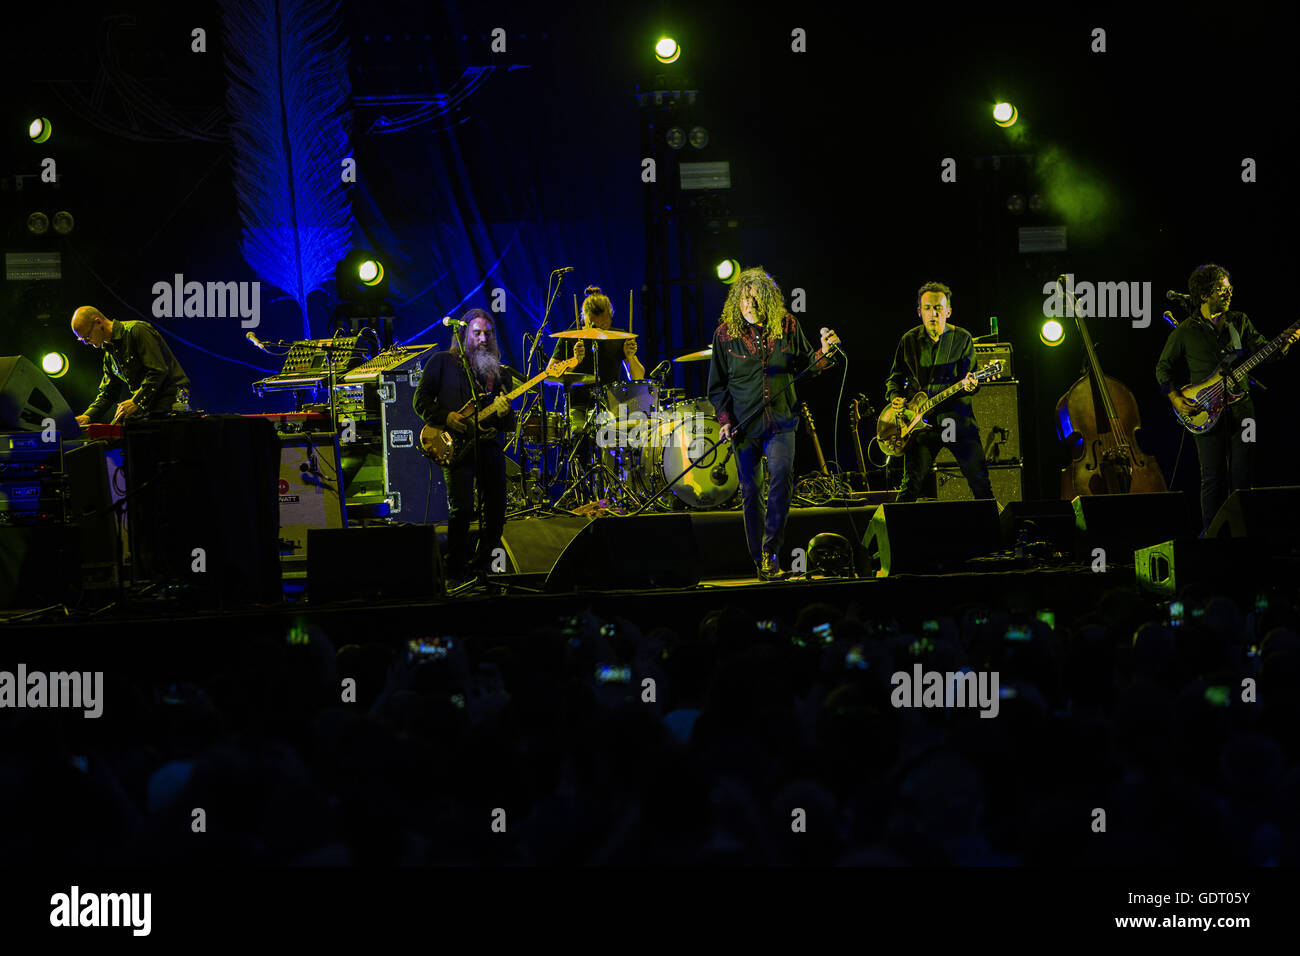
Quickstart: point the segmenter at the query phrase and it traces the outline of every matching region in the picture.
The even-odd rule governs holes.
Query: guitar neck
[[[1271,357],[1300,326],[1300,319],[1291,325],[1253,355],[1241,362],[1231,373],[1231,379],[1237,381],[1257,365]]]
[[[917,414],[922,416],[954,394],[962,387],[962,383],[958,382],[926,401],[918,410]]]

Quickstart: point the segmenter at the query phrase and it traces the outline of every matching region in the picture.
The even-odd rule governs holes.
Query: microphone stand
[[[636,511],[629,513],[629,517],[641,514],[654,502],[658,500],[691,471],[703,467],[700,463],[712,455],[725,439],[721,438],[714,442],[704,452],[694,458],[686,455],[691,464],[662,488],[655,491],[649,501]],[[779,390],[775,392],[757,408],[738,426],[732,432],[733,436],[740,434],[771,405],[775,400],[807,375],[817,363],[811,360],[806,367],[794,376]],[[725,458],[721,464],[725,467]],[[831,353],[823,352],[824,356]]]
[[[525,363],[524,374],[525,380],[531,378],[531,371],[538,347],[548,325],[551,308],[560,291],[566,274],[565,270],[553,270],[551,276],[559,275],[554,292],[548,295],[541,323],[533,338],[533,342]],[[542,485],[542,493],[549,499],[550,489],[547,456],[547,416],[545,382],[543,382],[538,402],[541,408],[540,439],[542,450],[539,463],[539,480]],[[517,436],[521,435],[523,424],[526,418],[527,400],[524,408],[521,412],[517,424]],[[548,280],[548,293],[551,284]]]
[[[479,526],[479,535],[481,540],[485,530],[484,512],[486,502],[479,486],[482,472],[482,458],[479,439],[478,413],[481,398],[471,364],[468,359],[467,346],[459,325],[453,324],[454,341],[460,346],[458,352],[463,370],[469,384],[473,407],[469,435],[473,443],[474,465],[474,479],[471,485],[471,493],[474,497],[475,511]]]

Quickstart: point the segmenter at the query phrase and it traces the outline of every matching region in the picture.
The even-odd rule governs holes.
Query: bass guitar
[[[420,445],[424,454],[439,464],[449,466],[458,462],[473,448],[476,422],[479,441],[496,437],[497,430],[485,424],[496,412],[490,401],[483,407],[476,410],[473,398],[457,411],[466,424],[466,432],[460,433],[426,424],[420,432]],[[525,393],[547,378],[559,376],[573,369],[581,360],[581,355],[565,360],[552,360],[544,371],[523,383],[504,397],[510,401]]]
[[[892,457],[901,456],[914,433],[920,430],[933,427],[925,418],[930,411],[964,388],[963,382],[958,382],[931,398],[924,392],[918,392],[911,400],[901,407],[887,406],[880,414],[877,421],[877,441],[886,454]],[[973,374],[977,383],[993,380],[1002,376],[1003,361],[995,360]]]
[[[1222,369],[1199,383],[1185,386],[1180,391],[1184,399],[1196,407],[1192,415],[1184,415],[1174,408],[1174,415],[1190,433],[1199,434],[1206,432],[1216,424],[1224,408],[1241,400],[1245,394],[1248,374],[1255,366],[1268,359],[1294,337],[1300,334],[1300,320],[1296,321],[1269,343],[1231,369]]]

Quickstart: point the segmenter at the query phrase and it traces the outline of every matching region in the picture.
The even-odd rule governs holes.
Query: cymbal
[[[593,340],[623,340],[637,338],[637,334],[615,330],[605,330],[594,328],[584,328],[580,329],[553,333],[549,336],[555,338]]]
[[[699,351],[686,354],[675,359],[676,362],[684,362],[706,360],[712,359],[712,348],[709,347]]]
[[[554,385],[594,384],[596,377],[592,374],[586,374],[569,372],[554,376],[548,376],[545,380],[546,384]]]

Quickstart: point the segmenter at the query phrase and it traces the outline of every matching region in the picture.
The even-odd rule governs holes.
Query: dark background
[[[1295,62],[1279,44],[1289,18],[1240,8],[1153,17],[1128,11],[1076,14],[994,8],[995,16],[877,15],[803,3],[772,12],[741,5],[664,4],[613,11],[601,6],[345,3],[353,95],[457,90],[468,68],[495,66],[451,112],[399,132],[377,132],[378,109],[357,107],[351,139],[360,179],[352,191],[357,246],[374,250],[388,266],[399,341],[448,343],[439,318],[488,304],[492,287],[508,290],[501,345],[507,362],[522,364],[520,337],[539,323],[549,270],[574,265],[552,317],[553,331],[573,321],[573,294],[596,282],[612,297],[622,327],[633,288],[645,366],[706,345],[726,289],[704,272],[692,315],[672,296],[670,318],[648,314],[642,122],[635,89],[658,71],[651,46],[662,30],[684,45],[679,64],[700,94],[692,119],[710,129],[710,146],[681,158],[731,162],[733,189],[713,200],[726,228],[692,235],[694,257],[674,269],[687,280],[723,253],[767,268],[786,291],[805,290],[804,330],[834,326],[851,356],[843,398],[865,392],[878,406],[898,335],[916,323],[916,287],[933,278],[954,288],[952,321],[983,335],[993,314],[1016,353],[1028,497],[1055,497],[1064,453],[1054,437],[1054,405],[1078,374],[1082,354],[1073,328],[1057,350],[1038,343],[1044,283],[1066,271],[1085,281],[1150,281],[1158,298],[1150,328],[1099,318],[1091,324],[1105,371],[1128,385],[1140,402],[1147,442],[1175,487],[1194,487],[1196,454],[1181,438],[1152,373],[1169,328],[1159,319],[1165,288],[1182,290],[1193,267],[1214,260],[1231,270],[1239,307],[1270,337],[1292,320],[1281,293],[1292,277],[1295,192],[1287,157]],[[72,339],[67,322],[77,305],[94,304],[114,319],[151,318],[152,284],[179,272],[199,281],[257,280],[241,256],[226,118],[221,8],[122,2],[74,18],[51,8],[10,22],[1,41],[7,91],[0,114],[0,219],[5,251],[62,250],[64,279],[40,289],[7,280],[0,298],[0,354],[67,351],[73,370],[58,383],[78,412],[91,400],[101,357]],[[248,386],[279,364],[249,346],[236,319],[172,319],[158,323],[193,380],[196,404],[217,412],[284,408],[284,398],[259,403]],[[1290,404],[1283,390],[1295,364],[1263,369],[1269,392],[1259,395],[1260,484],[1293,483]],[[832,437],[842,379],[831,373],[804,388],[830,457],[855,468],[846,414],[840,413],[838,452]],[[296,303],[263,285],[262,339],[299,339],[303,325]],[[1019,255],[1018,225],[1067,225],[1068,254]],[[27,235],[27,214],[67,208],[77,220],[70,237]],[[1056,197],[1055,187],[1081,201],[1014,216],[1004,206],[1011,192]],[[337,297],[332,282],[308,301],[313,335],[325,335]],[[990,105],[1001,97],[1018,104],[1021,123],[1006,132],[990,122]],[[26,123],[37,114],[54,120],[55,138],[40,147],[26,139]],[[702,395],[704,364],[677,367],[677,384]],[[38,174],[44,156],[57,158],[59,187],[13,177]],[[190,53],[190,29],[207,28],[208,52]],[[488,31],[506,29],[508,53],[490,53]],[[807,54],[789,51],[793,27],[807,30]],[[1258,183],[1241,182],[1242,158],[1258,161]],[[1090,53],[1092,28],[1106,29],[1107,53]],[[957,159],[957,182],[939,181],[943,158]],[[801,465],[811,468],[810,443],[802,441]]]

